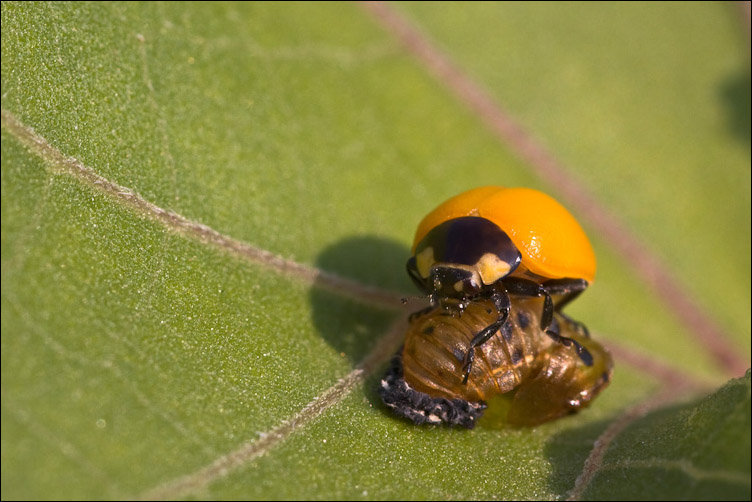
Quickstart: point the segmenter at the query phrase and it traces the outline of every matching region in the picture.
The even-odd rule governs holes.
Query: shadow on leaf
[[[397,312],[386,311],[379,305],[370,306],[348,299],[345,295],[333,293],[321,284],[317,284],[310,292],[314,324],[328,344],[350,361],[353,366],[361,362],[381,336],[385,333]],[[316,268],[359,282],[364,285],[394,291],[396,296],[413,290],[405,271],[405,263],[409,255],[409,248],[399,243],[381,238],[367,236],[347,238],[328,247],[316,259]]]
[[[752,146],[751,109],[752,105],[750,89],[751,83],[750,69],[733,75],[723,82],[719,90],[720,98],[726,112],[726,119],[727,127],[734,137],[743,143],[749,148]]]

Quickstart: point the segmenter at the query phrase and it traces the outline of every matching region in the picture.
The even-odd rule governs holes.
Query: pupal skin
[[[490,301],[471,302],[460,316],[454,316],[439,308],[413,319],[407,331],[404,345],[396,355],[379,388],[383,400],[395,413],[417,424],[444,424],[473,428],[490,402],[504,408],[504,413],[493,415],[509,425],[535,425],[573,413],[586,406],[607,386],[611,378],[613,362],[608,351],[582,331],[579,325],[560,314],[554,314],[553,323],[561,339],[557,339],[540,329],[539,318],[541,298],[513,298],[508,322],[482,345],[475,347],[475,362],[466,383],[463,383],[463,360],[475,333],[493,319],[495,312]],[[579,354],[578,346],[586,348],[592,357],[591,365],[585,364]]]

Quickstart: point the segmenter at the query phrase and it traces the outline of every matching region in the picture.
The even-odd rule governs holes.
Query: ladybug
[[[418,424],[434,424],[445,423],[472,428],[490,404],[496,419],[511,425],[535,425],[575,412],[585,406],[609,384],[611,378],[613,361],[608,351],[581,331],[575,323],[555,312],[550,325],[567,343],[559,343],[539,328],[539,315],[542,299],[519,297],[512,302],[508,320],[483,345],[470,348],[476,332],[495,321],[494,304],[489,300],[470,302],[461,318],[441,309],[436,309],[410,323],[403,346],[395,356],[380,388],[381,399],[398,414]],[[464,383],[459,373],[467,350],[474,350],[478,359]],[[577,345],[587,348],[592,357],[592,364],[586,365],[578,355]]]
[[[510,309],[510,295],[526,297],[540,297],[544,299],[540,321],[540,329],[558,342],[568,342],[552,329],[553,313],[559,312],[593,282],[596,269],[595,255],[587,236],[573,216],[553,198],[535,189],[486,186],[466,191],[442,203],[425,217],[418,226],[407,268],[410,277],[428,296],[432,306],[411,315],[412,320],[439,307],[459,315],[475,300],[491,300],[498,316],[475,334],[465,355],[462,370],[464,375],[463,382],[467,384],[472,368],[475,348],[487,342],[507,321]],[[592,365],[592,354],[579,343],[577,352],[585,364]],[[568,319],[586,334],[587,330],[582,324]]]

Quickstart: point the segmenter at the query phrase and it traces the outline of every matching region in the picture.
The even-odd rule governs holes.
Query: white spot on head
[[[511,268],[510,264],[502,260],[496,255],[492,253],[485,253],[477,263],[476,267],[483,283],[486,285],[492,284],[509,274]]]
[[[435,262],[434,251],[432,247],[428,247],[416,255],[416,265],[419,273],[421,277],[425,278],[429,277],[430,273],[431,267]]]

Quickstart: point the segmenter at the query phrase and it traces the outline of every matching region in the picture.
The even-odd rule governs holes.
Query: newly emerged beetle
[[[541,330],[557,341],[574,346],[585,365],[593,364],[593,356],[582,342],[561,336],[553,322],[555,312],[561,313],[562,309],[592,283],[595,275],[596,263],[591,244],[579,224],[566,209],[548,195],[533,189],[486,186],[467,191],[444,202],[426,216],[419,225],[415,235],[411,258],[407,261],[407,270],[414,282],[428,294],[432,306],[414,314],[413,319],[430,312],[438,305],[459,315],[474,301],[490,299],[498,315],[475,334],[464,357],[462,366],[463,382],[467,383],[472,369],[475,348],[484,344],[507,322],[510,309],[510,295],[544,298],[539,324]],[[585,326],[566,318],[586,334]]]
[[[388,372],[382,381],[380,391],[383,401],[399,415],[418,423],[462,425],[469,428],[473,427],[489,402],[495,408],[494,414],[506,423],[516,425],[534,425],[572,413],[585,406],[609,383],[612,371],[612,359],[607,350],[580,331],[577,325],[558,313],[553,313],[552,324],[557,325],[565,343],[558,343],[539,328],[542,298],[515,297],[511,305],[509,319],[483,345],[470,348],[476,332],[492,322],[495,316],[493,303],[489,301],[470,302],[460,318],[439,309],[412,321],[407,331],[403,348],[396,355]],[[475,362],[465,383],[461,377],[461,369],[468,349],[476,353]],[[573,342],[587,348],[592,358],[591,365],[583,363]]]

